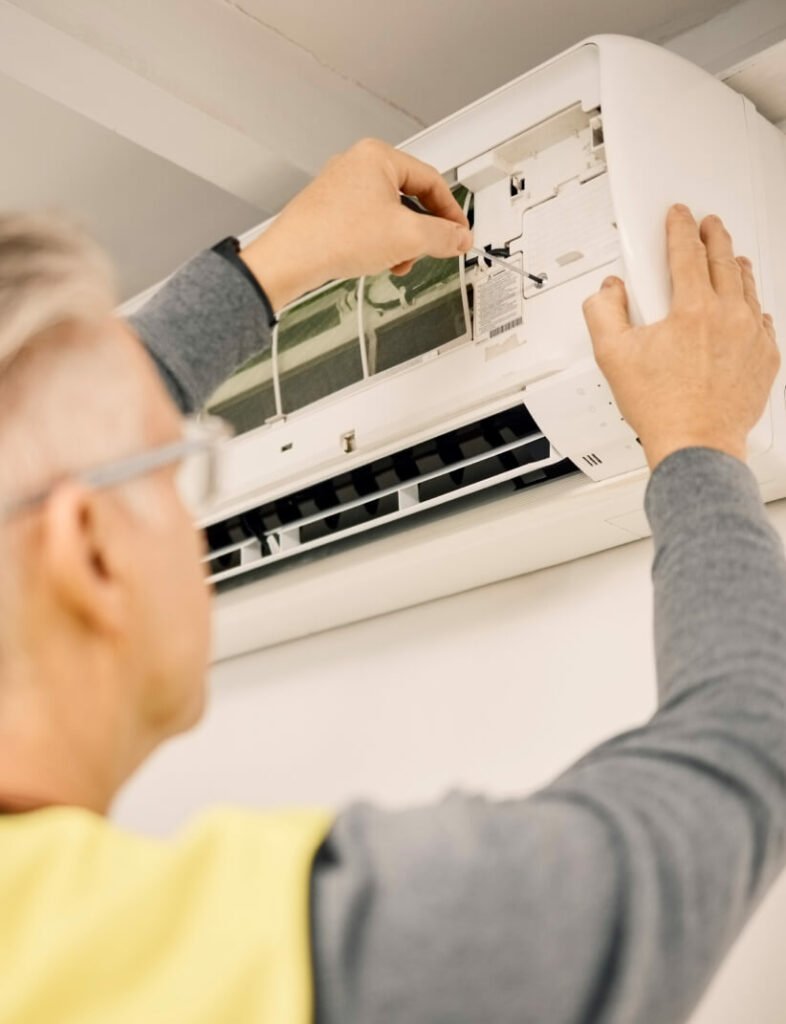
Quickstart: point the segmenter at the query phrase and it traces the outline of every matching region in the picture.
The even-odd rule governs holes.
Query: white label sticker
[[[474,340],[478,341],[495,338],[508,333],[523,323],[522,279],[514,272],[495,267],[492,271],[479,271],[474,281]]]

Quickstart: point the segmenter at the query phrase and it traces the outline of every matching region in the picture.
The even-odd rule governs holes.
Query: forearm
[[[655,584],[659,673],[664,703],[649,724],[599,747],[534,798],[500,804],[460,796],[433,808],[392,815],[359,806],[340,817],[313,875],[319,1023],[404,1019],[525,1021],[668,1024],[686,1019],[717,965],[783,861],[786,824],[786,580],[780,542],[769,527],[746,467],[723,455],[695,450],[678,453],[658,469],[647,499],[656,539]]]
[[[665,704],[690,698],[695,687],[705,686],[717,700],[728,691],[744,697],[748,707],[783,713],[786,690],[786,568],[782,542],[769,523],[753,476],[746,466],[730,456],[704,449],[687,449],[670,458],[656,470],[647,492],[647,509],[656,543],[653,570],[656,650],[660,702]]]

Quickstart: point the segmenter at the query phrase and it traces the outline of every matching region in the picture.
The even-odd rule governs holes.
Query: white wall
[[[0,122],[3,126],[2,173],[0,177],[0,207],[3,212],[59,208],[80,219],[111,255],[115,265],[120,297],[124,300],[165,277],[196,252],[231,233],[241,233],[260,221],[261,211],[157,155],[0,73]]]
[[[147,832],[166,833],[200,807],[222,801],[264,806],[306,802],[339,806],[359,796],[396,805],[433,799],[455,786],[499,795],[525,793],[545,782],[594,743],[647,717],[654,708],[654,673],[651,637],[650,542],[638,542],[599,555],[273,649],[219,666],[213,674],[213,704],[202,726],[158,755],[128,788],[117,808],[118,821]],[[780,951],[786,947],[786,876],[764,904],[714,984],[692,1024],[783,1024],[786,1013],[786,979]],[[786,501],[770,507],[777,526],[786,536]]]

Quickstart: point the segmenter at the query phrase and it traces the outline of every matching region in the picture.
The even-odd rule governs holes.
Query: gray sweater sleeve
[[[268,312],[255,285],[225,258],[211,249],[200,254],[180,268],[165,284],[129,321],[152,357],[172,397],[183,412],[198,411],[220,384],[255,355],[269,346],[271,337]]]
[[[393,813],[355,805],[340,815],[314,866],[312,885],[314,969],[318,1024],[456,1024],[492,1021],[496,1024],[663,1024],[685,1020],[744,923],[784,863],[786,846],[786,570],[781,542],[768,523],[751,473],[741,462],[717,452],[687,448],[660,464],[648,486],[647,509],[655,539],[654,583],[659,709],[648,723],[595,749],[546,788],[528,799],[499,802],[458,794],[433,807]]]

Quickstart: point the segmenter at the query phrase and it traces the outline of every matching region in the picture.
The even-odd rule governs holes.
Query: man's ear
[[[113,502],[104,493],[92,491],[75,482],[65,482],[56,487],[46,501],[42,514],[41,552],[50,584],[64,608],[89,628],[105,634],[117,635],[123,631],[129,599],[127,571],[130,560],[122,554],[123,545],[121,516],[113,513]]]

